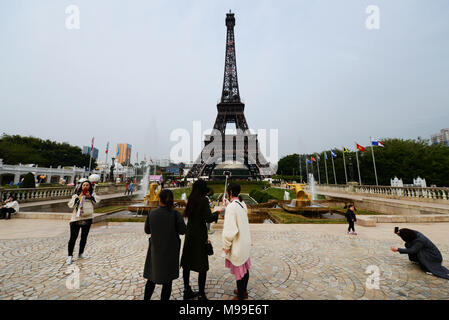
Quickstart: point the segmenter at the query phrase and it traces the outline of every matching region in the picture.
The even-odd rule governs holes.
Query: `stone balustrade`
[[[65,199],[70,198],[74,191],[74,187],[66,186],[62,186],[60,187],[52,187],[30,188],[18,188],[4,189],[0,188],[0,200],[3,201],[11,194],[15,195],[16,198],[19,203],[40,201],[61,199]],[[125,191],[125,184],[110,184],[99,185],[95,187],[95,192],[100,195],[102,194],[121,193]],[[140,186],[138,184],[134,184],[134,192],[138,190]]]
[[[398,199],[408,199],[424,201],[449,201],[449,188],[437,187],[428,187],[424,188],[420,187],[400,187],[384,186],[362,185],[361,186],[352,184],[346,185],[316,185],[316,190],[319,191],[340,192],[347,193],[352,193]]]

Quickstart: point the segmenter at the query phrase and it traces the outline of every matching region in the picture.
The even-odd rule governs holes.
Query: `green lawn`
[[[114,212],[120,210],[125,210],[129,207],[127,206],[106,206],[104,207],[95,208],[94,210],[94,213],[100,214],[105,213]]]
[[[280,200],[284,200],[284,195],[285,191],[288,191],[290,195],[290,199],[292,199],[296,198],[296,195],[294,191],[292,190],[287,190],[279,188],[271,187],[264,191],[262,191],[268,193],[273,199]]]
[[[174,199],[177,200],[181,200],[182,194],[185,193],[186,193],[187,198],[190,195],[191,189],[190,187],[185,187],[187,188],[181,188],[172,190],[174,195]]]

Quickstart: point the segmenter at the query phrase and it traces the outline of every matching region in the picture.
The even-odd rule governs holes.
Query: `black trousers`
[[[79,254],[83,254],[89,232],[92,222],[93,219],[87,219],[89,220],[75,221],[70,223],[70,238],[68,244],[68,255],[73,257],[73,253],[76,241],[78,237],[80,229],[81,229],[81,237],[79,249]]]
[[[249,271],[247,271],[247,272],[243,278],[239,280],[235,281],[237,282],[237,287],[238,293],[237,295],[240,301],[244,299],[244,294],[247,290],[247,288],[249,277]]]
[[[11,214],[15,212],[15,209],[13,208],[0,208],[0,219],[10,219],[11,215]]]
[[[198,275],[198,280],[199,294],[201,295],[205,295],[205,287],[207,276],[207,271],[205,272],[200,272]],[[190,279],[190,270],[186,269],[183,269],[184,291],[185,290],[189,290],[190,288],[190,283],[189,285]]]
[[[355,232],[354,223],[354,221],[349,221],[348,224],[349,222],[348,232],[352,231],[351,230],[351,228],[353,232]]]
[[[161,300],[169,300],[170,296],[171,296],[172,286],[172,281],[169,282],[162,285],[161,298]],[[155,288],[155,283],[149,280],[148,279],[145,288],[144,296],[144,300],[150,300]]]

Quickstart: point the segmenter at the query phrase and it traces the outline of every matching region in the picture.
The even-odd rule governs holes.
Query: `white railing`
[[[317,191],[341,192],[346,193],[353,193],[362,194],[392,198],[404,198],[420,200],[442,200],[446,201],[449,200],[449,188],[437,187],[428,187],[424,188],[420,187],[402,187],[382,186],[360,185],[362,186],[354,185],[316,185]]]
[[[49,200],[63,199],[70,198],[74,191],[74,187],[62,186],[60,187],[50,187],[32,188],[28,188],[0,189],[0,200],[3,201],[10,195],[14,195],[19,203],[22,202],[31,202]],[[121,193],[125,191],[125,184],[119,184],[117,185],[113,184],[108,184],[104,185],[100,185],[96,186],[95,191],[98,195],[104,194]],[[140,187],[138,184],[134,184],[134,191],[138,191]]]

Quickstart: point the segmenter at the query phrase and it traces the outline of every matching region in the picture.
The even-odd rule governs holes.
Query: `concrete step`
[[[435,214],[431,215],[357,215],[357,224],[362,226],[371,227],[375,227],[377,223],[430,223],[445,222],[449,222],[449,214]]]

